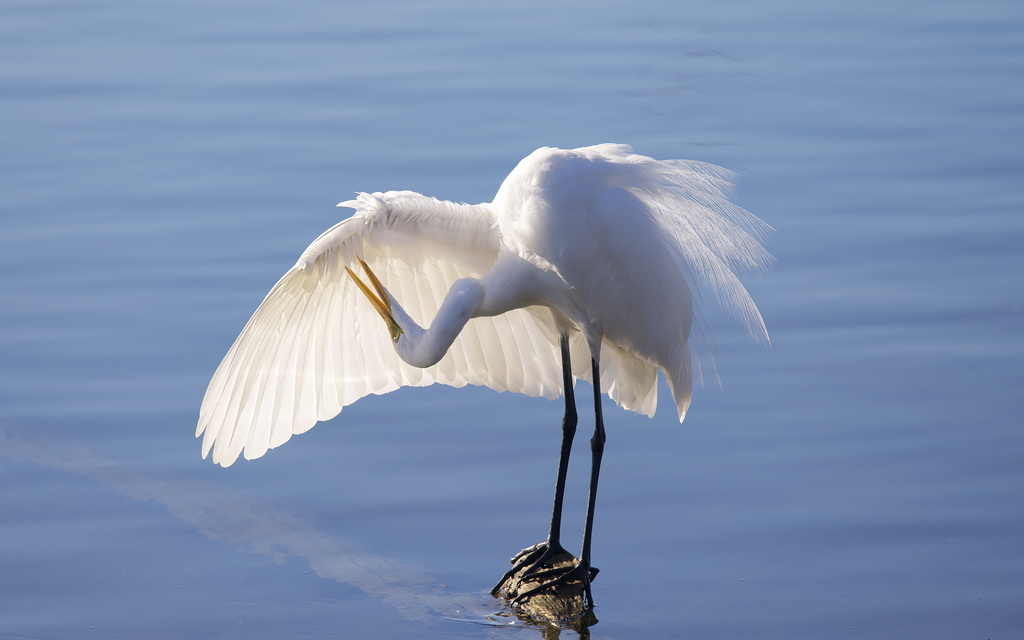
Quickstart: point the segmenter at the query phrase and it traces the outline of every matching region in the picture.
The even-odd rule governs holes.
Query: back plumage
[[[656,411],[657,369],[666,374],[681,421],[690,402],[695,359],[698,367],[712,368],[709,330],[703,326],[699,311],[700,289],[708,289],[751,335],[767,341],[767,332],[760,314],[734,272],[766,269],[772,260],[759,241],[771,228],[729,201],[733,174],[715,165],[685,160],[660,161],[631,153],[629,146],[606,144],[572,150],[542,148],[525,158],[507,178],[494,201],[494,208],[511,214],[498,220],[507,242],[534,253],[558,271],[572,289],[578,302],[601,337],[602,390],[624,407],[650,416]],[[589,380],[589,357],[577,336],[573,362],[574,374]]]

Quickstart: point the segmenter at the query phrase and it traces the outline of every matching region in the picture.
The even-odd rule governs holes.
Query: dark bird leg
[[[593,599],[590,585],[590,581],[596,573],[596,569],[592,570],[591,565],[591,548],[593,524],[600,468],[606,437],[603,423],[602,402],[600,385],[599,366],[596,360],[592,360],[592,373],[594,382],[595,404],[595,431],[591,440],[592,458],[592,464],[584,538],[579,564],[584,576],[585,583],[586,602],[593,607]]]
[[[562,438],[551,522],[548,537],[546,541],[523,550],[512,559],[513,566],[492,590],[491,594],[497,594],[512,576],[526,567],[524,576],[534,573],[552,557],[563,554],[568,554],[560,544],[560,529],[564,491],[570,454],[578,420],[573,388],[568,339],[568,335],[563,333],[560,339],[564,395],[565,399],[565,412],[562,423]]]
[[[583,546],[579,560],[567,568],[546,568],[539,570],[547,558],[555,554],[545,543],[524,550],[514,561],[519,560],[519,567],[532,560],[533,563],[520,579],[539,584],[519,591],[512,599],[513,603],[523,602],[531,596],[569,582],[582,582],[585,596],[585,606],[593,607],[593,599],[590,583],[599,571],[590,565],[593,525],[600,468],[606,438],[603,420],[601,397],[599,365],[597,361],[592,359],[592,373],[594,382],[595,430],[591,440],[592,464]],[[564,488],[564,471],[560,464],[559,489]],[[560,492],[556,497],[556,515],[560,516],[561,501],[558,496]],[[504,579],[492,593],[496,593],[505,581]],[[535,553],[540,557],[536,561],[531,558]],[[563,443],[563,452],[567,454],[567,448]],[[516,571],[515,567],[506,578]],[[557,528],[552,528],[553,533],[557,533]],[[559,547],[560,552],[567,554]]]

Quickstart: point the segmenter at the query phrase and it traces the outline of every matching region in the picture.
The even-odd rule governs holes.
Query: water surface
[[[541,637],[486,594],[513,552],[545,536],[558,445],[561,404],[476,389],[417,388],[365,399],[259,460],[222,469],[201,459],[193,428],[208,378],[263,295],[313,238],[342,215],[332,206],[355,192],[404,188],[468,202],[489,201],[506,172],[535,147],[625,142],[646,155],[713,161],[740,173],[739,202],[777,229],[767,244],[779,261],[771,274],[744,279],[767,321],[773,346],[762,349],[711,308],[721,382],[698,390],[684,425],[666,407],[651,421],[605,404],[608,433],[595,536],[597,638],[1007,638],[1024,629],[1024,435],[1021,428],[1024,306],[1024,20],[1016,2],[782,3],[567,2],[424,3],[110,2],[7,2],[0,9],[0,537],[0,634],[32,638],[103,637]],[[581,534],[587,473],[588,387],[580,385],[581,426],[567,490],[566,537]]]

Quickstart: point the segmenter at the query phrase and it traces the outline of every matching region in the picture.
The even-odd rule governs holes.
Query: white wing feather
[[[402,386],[425,386],[438,383],[459,387],[469,384],[551,398],[561,394],[561,373],[557,354],[558,332],[550,311],[536,307],[520,309],[497,317],[471,319],[441,362],[424,370],[405,364],[396,354],[385,324],[348,275],[345,266],[358,270],[356,257],[363,258],[414,319],[425,325],[431,321],[452,284],[461,277],[480,277],[494,261],[497,249],[488,207],[446,203],[408,192],[391,192],[384,194],[361,194],[358,200],[341,204],[356,208],[355,214],[318,237],[267,295],[216,370],[202,403],[196,436],[203,434],[203,456],[213,453],[213,461],[228,467],[241,454],[252,460],[332,416],[365,395],[388,393]]]

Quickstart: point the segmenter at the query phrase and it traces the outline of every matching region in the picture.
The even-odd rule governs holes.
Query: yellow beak
[[[387,324],[392,340],[397,343],[400,337],[404,332],[397,323],[391,311],[390,299],[379,280],[368,266],[361,258],[357,258],[362,266],[364,271],[372,284],[375,292],[368,287],[353,271],[346,266],[346,270],[358,286]]]

